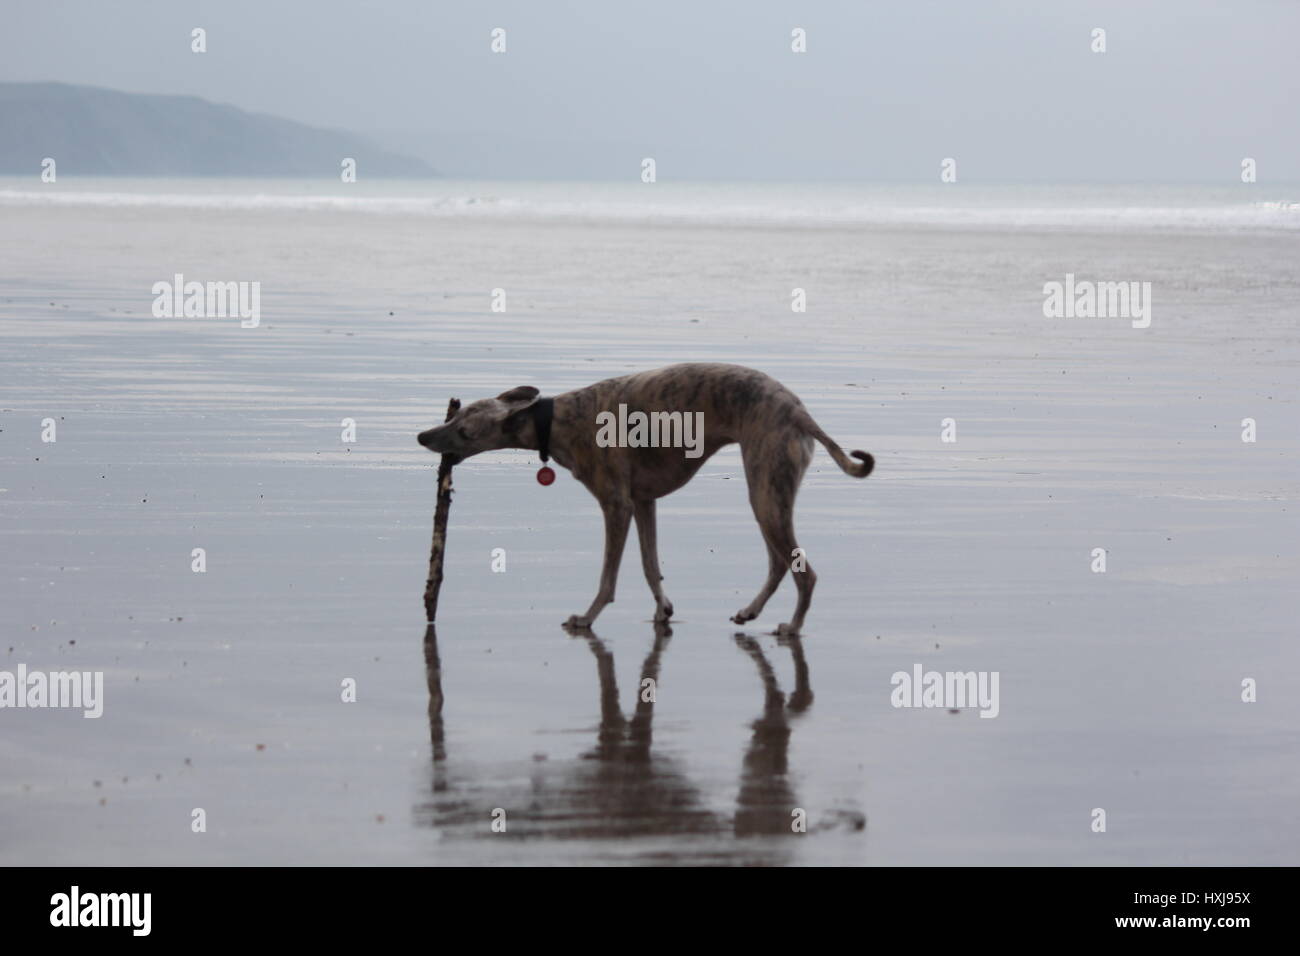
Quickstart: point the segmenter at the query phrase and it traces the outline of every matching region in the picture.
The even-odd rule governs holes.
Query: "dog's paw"
[[[672,603],[667,603],[657,607],[653,620],[657,623],[665,623],[671,620],[674,609]]]
[[[752,620],[757,616],[756,614],[748,613],[746,609],[743,609],[739,611],[730,619],[733,623],[742,624]]]
[[[793,637],[799,635],[799,629],[788,623],[779,623],[774,633],[776,636],[785,637]]]
[[[581,615],[573,614],[565,621],[562,626],[569,629],[584,629],[589,630],[591,626],[591,619]]]

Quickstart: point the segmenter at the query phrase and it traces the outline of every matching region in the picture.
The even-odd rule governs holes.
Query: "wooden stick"
[[[435,620],[439,592],[443,578],[443,562],[446,539],[446,530],[453,488],[451,474],[453,466],[449,455],[443,454],[437,472],[438,488],[428,573],[424,595],[426,622],[431,624]],[[449,403],[445,420],[449,422],[460,408],[460,399],[452,398]]]

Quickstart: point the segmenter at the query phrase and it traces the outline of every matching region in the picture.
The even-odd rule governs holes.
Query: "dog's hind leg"
[[[792,568],[792,573],[798,592],[797,602],[795,612],[790,622],[779,624],[775,633],[779,635],[800,635],[804,619],[810,607],[817,576],[801,550],[797,566]],[[787,521],[787,531],[791,554],[799,548],[795,543],[792,521]]]
[[[790,622],[778,625],[776,634],[798,634],[811,602],[816,576],[796,542],[793,526],[793,506],[798,487],[812,456],[812,441],[804,436],[775,436],[756,447],[742,448],[751,504],[769,553],[769,569],[767,581],[753,601],[731,620],[742,624],[758,615],[788,570],[792,571],[798,592],[796,611]]]
[[[735,623],[745,623],[757,617],[779,585],[785,574],[788,566],[787,562],[769,543],[767,547],[769,559],[768,577],[757,595],[747,606],[736,613],[731,619]]]
[[[744,623],[757,617],[791,566],[793,545],[792,511],[797,488],[811,456],[811,441],[801,436],[766,433],[761,438],[742,443],[742,453],[751,505],[768,551],[769,567],[767,579],[755,598],[731,619],[736,623]]]
[[[656,603],[654,622],[666,622],[670,620],[673,612],[673,605],[665,596],[661,583],[663,579],[657,552],[656,502],[652,499],[634,501],[634,515],[636,522],[643,567],[646,579]]]
[[[774,633],[780,635],[799,635],[809,607],[817,578],[805,555],[796,543],[792,517],[789,513],[782,513],[770,518],[763,526],[763,533],[773,561],[780,560],[782,574],[788,566],[791,571],[798,594],[795,611],[790,623],[780,623]]]
[[[573,615],[565,622],[566,626],[574,628],[588,628],[607,604],[613,603],[618,572],[632,516],[631,502],[620,499],[601,503],[605,521],[605,545],[603,565],[599,588],[594,600],[584,615]]]

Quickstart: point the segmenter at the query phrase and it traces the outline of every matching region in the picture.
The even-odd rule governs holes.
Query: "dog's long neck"
[[[585,441],[588,445],[594,443],[595,396],[590,394],[590,389],[581,389],[554,396],[550,419],[549,452],[551,459],[572,471],[575,461],[582,457],[580,445]],[[536,419],[531,416],[519,433],[519,447],[538,452],[540,444]],[[587,427],[581,427],[585,420]]]

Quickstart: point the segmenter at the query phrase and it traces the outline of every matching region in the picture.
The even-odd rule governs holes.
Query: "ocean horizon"
[[[963,184],[735,182],[697,181],[655,183],[566,180],[374,179],[345,184],[335,179],[269,178],[70,177],[47,184],[34,177],[4,176],[0,178],[0,209],[22,206],[151,207],[201,211],[332,211],[387,215],[511,220],[777,226],[785,228],[848,227],[891,227],[1198,232],[1300,231],[1300,183],[1218,185],[1088,184]]]

